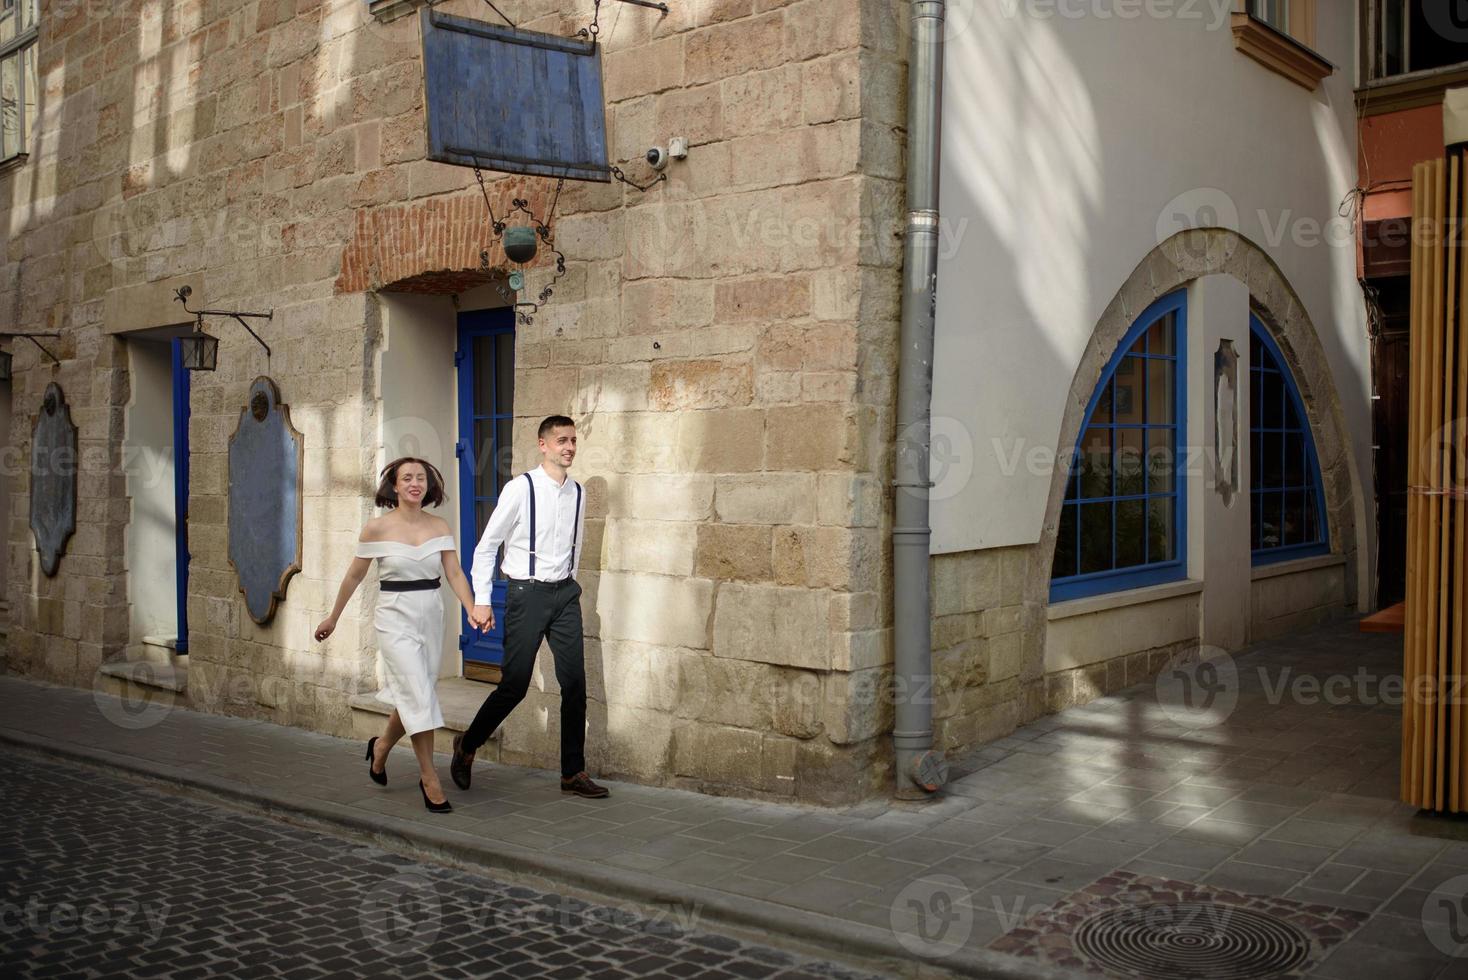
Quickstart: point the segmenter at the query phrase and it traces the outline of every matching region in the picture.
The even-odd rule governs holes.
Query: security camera
[[[669,160],[669,154],[663,147],[655,146],[647,150],[645,157],[648,163],[654,170],[661,171],[665,169]]]

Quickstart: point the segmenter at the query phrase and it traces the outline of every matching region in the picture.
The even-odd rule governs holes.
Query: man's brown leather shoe
[[[571,793],[584,798],[595,799],[609,797],[609,792],[606,788],[594,783],[586,772],[583,771],[570,778],[561,778],[561,788],[563,793]]]
[[[457,735],[453,738],[450,770],[453,781],[462,791],[470,789],[473,759],[473,755],[467,755],[461,752],[462,735]]]

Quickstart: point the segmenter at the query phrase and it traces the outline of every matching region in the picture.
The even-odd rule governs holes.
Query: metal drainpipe
[[[938,235],[939,147],[945,3],[941,0],[912,0],[908,80],[907,219],[905,224],[899,370],[896,418],[895,507],[892,534],[894,577],[894,658],[896,798],[923,799],[940,788],[947,776],[947,765],[933,749],[932,703],[933,699],[929,565],[930,430]]]

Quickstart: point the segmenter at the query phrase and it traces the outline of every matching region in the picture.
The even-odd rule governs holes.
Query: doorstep
[[[134,659],[105,663],[100,666],[94,682],[95,690],[122,698],[144,711],[148,705],[158,710],[168,710],[174,706],[191,707],[188,695],[188,668],[186,662],[167,664],[145,659]]]
[[[435,751],[450,752],[453,737],[467,730],[479,708],[494,689],[494,685],[461,677],[449,677],[438,680],[436,691],[444,718],[444,724],[435,733]],[[381,733],[383,721],[393,710],[393,706],[377,697],[377,691],[354,695],[350,701],[353,719],[353,731],[358,737],[367,738]],[[491,740],[498,739],[500,732],[499,728],[490,736]],[[490,754],[482,753],[480,758],[489,758]]]
[[[187,691],[188,669],[186,665],[161,664],[151,661],[132,660],[107,663],[102,664],[99,669],[100,674],[146,688],[152,688],[182,694]]]

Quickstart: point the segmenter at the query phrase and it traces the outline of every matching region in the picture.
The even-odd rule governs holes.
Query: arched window
[[[1185,507],[1179,467],[1185,430],[1185,293],[1178,292],[1158,300],[1137,319],[1107,366],[1087,408],[1062,507],[1052,574],[1051,598],[1056,601],[1180,579],[1185,575]]]
[[[1280,350],[1257,317],[1251,316],[1250,420],[1251,484],[1251,546],[1255,565],[1329,552],[1329,548],[1319,464],[1303,404]]]

